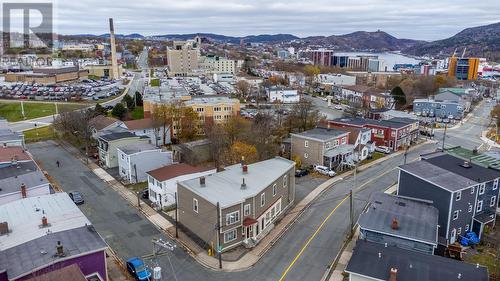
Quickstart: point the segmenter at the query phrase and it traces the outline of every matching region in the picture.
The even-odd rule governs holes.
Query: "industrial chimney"
[[[113,79],[118,79],[119,77],[117,61],[116,52],[116,44],[115,39],[114,28],[113,19],[109,17],[110,31],[110,37],[111,57],[112,69],[111,73],[112,77],[109,78]]]

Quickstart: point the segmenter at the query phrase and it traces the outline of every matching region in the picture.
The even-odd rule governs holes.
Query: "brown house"
[[[219,245],[222,252],[240,245],[253,248],[272,228],[275,224],[293,204],[295,197],[295,162],[279,157],[248,165],[235,165],[227,167],[224,171],[191,180],[183,181],[178,183],[178,208],[179,222],[206,243],[215,247]],[[220,217],[221,226],[219,232],[217,226],[218,217]]]

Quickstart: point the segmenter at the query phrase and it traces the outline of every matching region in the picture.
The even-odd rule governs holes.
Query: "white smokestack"
[[[110,31],[110,36],[111,54],[112,68],[111,75],[110,79],[119,79],[118,68],[116,54],[116,44],[115,39],[114,28],[113,19],[109,17]]]

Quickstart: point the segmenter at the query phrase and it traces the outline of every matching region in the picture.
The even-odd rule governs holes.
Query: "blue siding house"
[[[415,99],[413,102],[413,110],[417,116],[433,117],[454,119],[459,120],[464,117],[464,107],[463,103],[455,101],[442,101],[430,99]]]

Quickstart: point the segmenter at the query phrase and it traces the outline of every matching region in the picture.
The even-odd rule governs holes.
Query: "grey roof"
[[[423,157],[424,161],[428,162],[436,166],[458,175],[460,175],[471,180],[473,180],[479,183],[492,180],[500,177],[500,172],[496,170],[489,168],[483,167],[479,165],[473,163],[469,163],[470,167],[467,168],[463,167],[464,162],[461,158],[455,157],[446,153],[439,152],[441,153],[434,153]]]
[[[346,272],[359,274],[380,280],[389,280],[391,267],[397,269],[397,281],[454,281],[458,280],[465,281],[489,281],[487,268],[483,266],[478,267],[475,265],[448,258],[405,250],[394,246],[385,247],[384,245],[370,242],[362,240],[358,240],[354,249],[353,254],[345,270]],[[460,273],[460,279],[457,277]]]
[[[429,203],[398,196],[381,193],[375,193],[370,206],[366,211],[360,215],[358,222],[360,228],[390,235],[403,237],[408,239],[421,241],[436,244],[438,219],[438,210]],[[392,221],[395,217],[398,222],[398,230],[392,229]]]
[[[338,155],[343,155],[354,152],[354,145],[350,144],[344,144],[336,147],[325,152],[324,155],[326,157],[334,157]]]
[[[474,217],[474,219],[484,224],[491,222],[495,220],[495,212],[490,209],[485,209],[484,211]]]
[[[401,128],[413,123],[417,122],[419,121],[408,118],[395,117],[397,118],[392,118],[388,120],[378,120],[359,118],[340,118],[332,120],[334,122],[346,124],[351,124],[356,126],[360,126],[371,125],[384,127],[398,129],[396,128]]]
[[[14,177],[5,178],[0,180],[0,195],[5,194],[11,193],[16,191],[20,191],[20,186],[24,183],[28,189],[32,187],[41,186],[39,185],[49,184],[47,179],[41,171],[37,170],[32,172],[27,173]]]
[[[0,252],[0,271],[5,269],[10,279],[30,273],[36,269],[49,266],[53,263],[72,258],[73,257],[88,254],[105,249],[107,245],[91,225],[48,234],[38,238]],[[64,248],[65,257],[59,257],[55,256],[57,241],[61,241]]]
[[[24,162],[19,162],[18,161],[16,165],[3,166],[5,167],[0,168],[0,180],[6,178],[18,176],[35,171],[38,169],[34,161],[22,161]]]
[[[225,170],[205,177],[205,186],[201,187],[198,178],[180,182],[178,184],[186,188],[215,205],[218,201],[222,207],[228,207],[238,203],[243,202],[246,198],[250,198],[255,196],[274,182],[295,166],[295,162],[279,157],[278,157],[248,165],[248,172],[244,174],[240,164],[229,166]],[[244,178],[246,185],[245,189],[240,188]]]
[[[349,133],[343,130],[318,127],[316,128],[299,133],[291,134],[293,136],[303,137],[310,138],[322,141],[326,141],[336,137],[338,137],[346,134]]]
[[[136,137],[136,135],[132,133],[127,131],[128,132],[120,132],[101,135],[100,138],[106,141],[112,141],[121,139],[126,138]]]
[[[472,185],[478,184],[478,182],[467,178],[459,174],[454,173],[434,165],[426,161],[417,161],[399,167],[401,169],[426,180],[434,184],[444,188],[452,192],[457,191]]]
[[[159,149],[157,147],[153,145],[148,143],[139,142],[137,143],[131,144],[119,147],[120,150],[127,155],[133,154],[136,153],[143,151],[148,151],[155,150]]]

